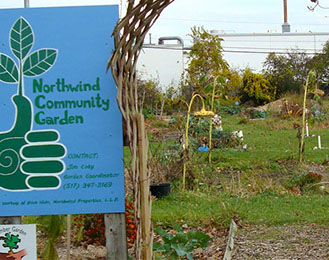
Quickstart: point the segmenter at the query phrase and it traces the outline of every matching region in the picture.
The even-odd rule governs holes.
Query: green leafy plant
[[[191,36],[194,43],[188,55],[189,64],[186,70],[185,83],[182,89],[183,98],[187,101],[190,100],[194,93],[203,93],[207,92],[211,95],[212,92],[213,80],[221,75],[227,76],[229,69],[228,63],[224,60],[223,56],[221,43],[223,39],[215,35],[211,34],[201,27],[193,27],[191,30]],[[221,91],[220,84],[216,84],[216,89]]]
[[[189,260],[193,259],[192,253],[196,248],[200,248],[205,249],[208,247],[210,241],[212,241],[212,238],[205,234],[201,232],[197,231],[184,232],[180,226],[176,226],[176,234],[169,233],[159,227],[155,228],[155,232],[161,236],[163,242],[155,242],[153,245],[154,250],[159,253],[164,257],[166,257],[162,259],[189,259]]]
[[[10,233],[6,233],[4,237],[0,237],[0,240],[4,240],[3,247],[8,247],[9,249],[9,254],[11,254],[13,253],[13,249],[18,249],[19,246],[17,245],[21,240],[20,238],[19,240],[19,235],[14,235]]]
[[[225,113],[229,115],[233,115],[241,113],[241,109],[240,107],[235,105],[236,106],[220,106],[219,109],[220,111]]]

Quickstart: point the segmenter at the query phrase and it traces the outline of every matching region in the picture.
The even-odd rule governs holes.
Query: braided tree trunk
[[[152,26],[165,8],[175,0],[143,0],[137,1],[133,0],[129,0],[126,16],[117,24],[113,32],[115,49],[108,64],[108,70],[110,67],[117,86],[118,92],[117,101],[127,128],[127,135],[132,156],[130,173],[133,186],[134,200],[135,219],[137,227],[137,238],[135,244],[135,251],[136,259],[142,259],[141,252],[143,244],[141,235],[140,209],[141,205],[139,184],[139,161],[137,139],[139,130],[137,124],[137,119],[136,115],[141,112],[138,105],[136,66],[137,60],[141,50],[145,37]],[[150,227],[150,234],[152,231],[152,227]],[[149,204],[151,202],[149,197]]]

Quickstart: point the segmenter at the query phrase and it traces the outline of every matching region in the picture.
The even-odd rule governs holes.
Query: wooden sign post
[[[105,214],[105,223],[106,229],[105,233],[106,237],[107,260],[116,260],[120,259],[124,260],[128,259],[127,248],[126,234],[125,217],[125,213],[113,213],[111,214]]]

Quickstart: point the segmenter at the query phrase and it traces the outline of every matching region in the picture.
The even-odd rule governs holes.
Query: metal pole
[[[28,0],[24,0],[24,8],[29,8],[30,6],[30,1]]]

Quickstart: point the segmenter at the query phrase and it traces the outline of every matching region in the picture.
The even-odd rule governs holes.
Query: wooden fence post
[[[150,182],[148,177],[147,162],[147,146],[145,129],[144,122],[144,117],[142,113],[137,114],[138,130],[138,138],[139,164],[140,175],[139,182],[140,180],[139,186],[140,190],[141,208],[140,215],[141,213],[142,252],[143,260],[152,260],[152,243],[151,226],[152,228],[151,219],[151,213],[150,186]]]
[[[125,213],[113,213],[109,214],[105,214],[104,219],[106,229],[105,230],[106,241],[107,255],[107,260],[127,260],[128,256],[127,249],[126,228],[125,221]]]

